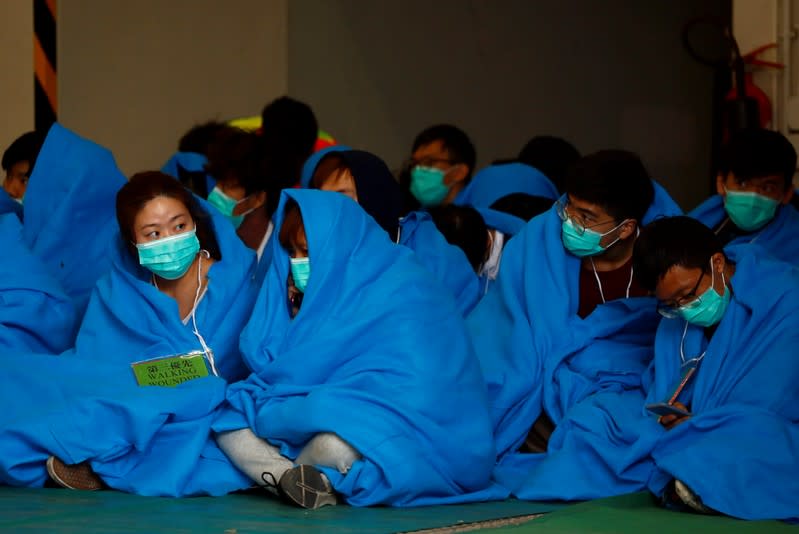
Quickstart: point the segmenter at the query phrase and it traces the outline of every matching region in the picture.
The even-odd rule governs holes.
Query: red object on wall
[[[744,87],[746,96],[752,98],[757,101],[761,128],[770,128],[771,123],[773,116],[772,104],[767,94],[758,86],[754,83],[752,73],[749,72],[745,74],[745,82]],[[725,101],[734,101],[737,97],[737,88],[732,88],[725,97]]]

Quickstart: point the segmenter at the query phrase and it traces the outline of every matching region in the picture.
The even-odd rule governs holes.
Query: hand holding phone
[[[658,403],[647,404],[645,407],[648,411],[659,416],[674,415],[681,417],[690,417],[692,414],[688,411],[677,405],[662,402]]]

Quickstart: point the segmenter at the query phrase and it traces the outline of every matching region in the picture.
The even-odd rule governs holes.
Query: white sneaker
[[[700,497],[681,481],[675,479],[674,485],[675,491],[680,500],[693,510],[700,513],[707,514],[716,514],[716,511],[704,505]]]

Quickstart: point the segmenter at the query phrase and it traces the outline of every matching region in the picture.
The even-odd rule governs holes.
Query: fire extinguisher
[[[750,127],[770,128],[773,117],[772,104],[767,94],[753,82],[753,72],[744,70],[746,65],[750,67],[784,68],[784,64],[759,59],[757,56],[769,49],[776,47],[776,43],[771,43],[759,47],[740,57],[740,65],[736,65],[736,85],[725,95],[725,106],[728,114],[726,118],[723,137],[725,142],[731,131],[739,127]],[[734,115],[737,113],[744,113],[749,116],[744,118],[745,125]],[[738,88],[743,85],[743,99]],[[741,101],[745,102],[742,109]],[[733,120],[736,124],[730,124]]]

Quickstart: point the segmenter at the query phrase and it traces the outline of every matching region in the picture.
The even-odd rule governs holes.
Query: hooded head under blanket
[[[73,345],[77,323],[74,308],[71,300],[38,258],[32,254],[22,240],[22,225],[15,214],[0,215],[0,249],[2,253],[0,260],[0,349],[5,354],[11,351],[26,351],[59,353]]]
[[[95,283],[110,267],[110,250],[113,236],[116,231],[115,214],[115,194],[127,181],[118,169],[110,151],[86,139],[55,123],[51,128],[44,142],[31,175],[25,197],[23,234],[25,242],[31,250],[45,265],[75,303],[76,309],[81,317]]]
[[[472,310],[483,295],[484,285],[474,270],[463,250],[457,246],[449,243],[438,229],[429,213],[420,210],[409,214],[401,220],[398,243],[414,251],[420,264],[438,281],[440,287],[446,289],[455,300],[457,307],[464,316]]]
[[[504,196],[514,193],[523,193],[546,198],[557,199],[559,195],[555,186],[545,175],[535,168],[526,164],[515,162],[488,166],[476,173],[470,182],[457,197],[454,203],[460,205],[466,205],[478,208],[490,208],[493,203]]]
[[[284,191],[275,223],[278,233],[288,199],[297,201],[304,221],[311,271],[300,312],[291,320],[287,304],[288,255],[276,241],[273,260],[250,321],[241,336],[241,350],[253,373],[248,381],[230,386],[228,399],[233,411],[218,423],[217,430],[230,430],[248,425],[259,435],[280,446],[284,455],[294,459],[306,443],[319,432],[334,432],[363,454],[346,475],[323,467],[335,488],[351,504],[359,506],[379,504],[407,506],[490,498],[489,481],[495,455],[482,378],[460,315],[451,297],[441,290],[408,249],[397,247],[362,209],[346,196],[317,190]]]

